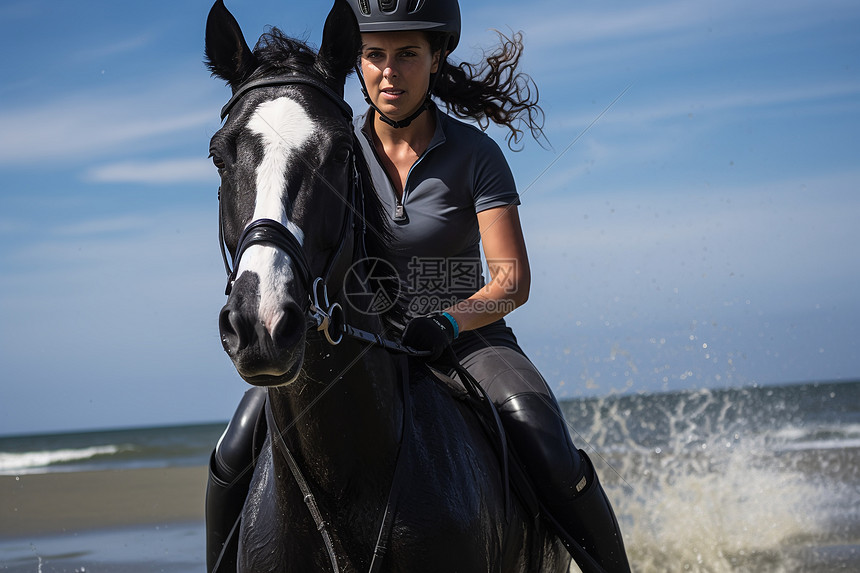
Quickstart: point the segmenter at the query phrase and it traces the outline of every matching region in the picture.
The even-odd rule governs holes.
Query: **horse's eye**
[[[210,158],[211,158],[214,165],[219,170],[224,168],[225,164],[223,160],[218,156],[213,153],[210,153]]]
[[[337,150],[334,155],[334,160],[341,163],[345,163],[349,158],[351,154],[351,149],[347,147],[344,147]]]

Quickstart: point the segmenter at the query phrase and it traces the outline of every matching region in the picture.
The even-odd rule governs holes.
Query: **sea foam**
[[[103,445],[72,449],[66,449],[24,452],[18,453],[0,452],[0,475],[43,473],[49,470],[55,471],[58,464],[88,460],[98,456],[113,455],[123,450],[122,446],[114,445]]]

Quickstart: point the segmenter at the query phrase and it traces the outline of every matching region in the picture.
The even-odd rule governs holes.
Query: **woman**
[[[511,172],[497,145],[483,133],[439,111],[430,99],[431,93],[457,115],[486,123],[489,119],[510,129],[509,143],[521,133],[515,124],[522,116],[534,135],[540,135],[540,110],[530,96],[528,79],[515,71],[522,46],[516,41],[506,41],[499,52],[488,57],[485,68],[447,65],[446,56],[456,48],[461,33],[458,0],[394,1],[350,0],[363,36],[359,74],[370,109],[354,122],[378,192],[390,213],[396,251],[388,258],[405,282],[409,313],[415,316],[406,326],[403,343],[439,356],[448,345],[495,402],[505,428],[543,503],[572,538],[576,539],[607,572],[629,571],[620,531],[590,460],[571,443],[565,420],[549,387],[522,351],[502,317],[528,299],[530,277],[528,259],[517,210],[519,201]],[[482,247],[493,279],[482,287],[479,243]]]
[[[512,175],[499,147],[479,130],[442,113],[430,99],[431,94],[459,116],[486,123],[489,119],[510,129],[509,144],[519,138],[518,122],[524,121],[536,137],[541,134],[541,110],[531,98],[528,79],[515,71],[522,47],[517,39],[504,41],[501,52],[491,55],[483,68],[447,65],[447,55],[456,48],[461,33],[458,0],[348,0],[363,32],[359,74],[369,110],[354,123],[378,193],[389,214],[394,250],[387,258],[400,277],[409,319],[402,342],[438,358],[449,346],[494,401],[507,432],[542,501],[569,536],[576,540],[607,573],[630,571],[617,522],[589,458],[572,444],[562,413],[548,385],[522,351],[503,317],[528,299],[530,277],[528,259],[517,210],[519,200]],[[240,469],[251,437],[263,392],[249,391],[216,450],[207,498],[207,522],[210,559],[217,554],[244,500],[234,492],[225,501],[219,485],[230,481],[230,467]],[[480,255],[481,244],[493,279],[484,285]]]

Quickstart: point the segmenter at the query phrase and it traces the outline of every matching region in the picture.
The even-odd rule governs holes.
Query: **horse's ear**
[[[205,49],[206,63],[212,74],[228,82],[234,91],[251,73],[257,66],[256,58],[247,44],[237,21],[224,4],[222,0],[216,0],[209,13],[207,20],[205,36]]]
[[[357,21],[355,15],[346,0],[336,0],[327,18],[324,26],[322,43],[317,60],[317,68],[333,81],[338,87],[342,87],[346,78],[355,67],[361,47],[361,38]]]

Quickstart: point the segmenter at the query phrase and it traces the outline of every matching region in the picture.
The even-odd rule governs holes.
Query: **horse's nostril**
[[[242,319],[241,314],[232,309],[228,303],[221,311],[219,317],[219,328],[223,347],[231,356],[248,345],[248,341],[253,332],[248,321]]]
[[[259,294],[259,278],[256,274],[245,272],[234,283],[233,290],[219,316],[219,328],[223,347],[231,357],[235,357],[237,353],[257,343],[256,323],[258,322],[257,313]]]
[[[299,342],[304,332],[306,327],[304,315],[299,307],[295,304],[286,304],[283,308],[283,313],[279,320],[274,324],[271,333],[272,341],[275,348],[286,349],[291,348]]]

